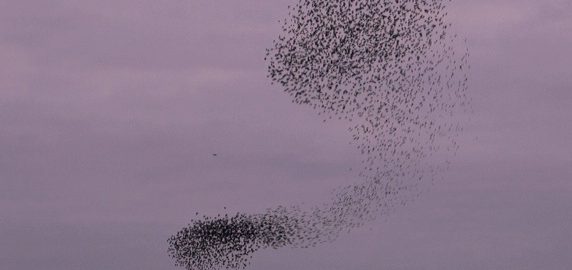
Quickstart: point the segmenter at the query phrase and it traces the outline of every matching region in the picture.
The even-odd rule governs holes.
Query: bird
[[[335,121],[347,125],[350,141],[360,155],[361,165],[355,169],[358,176],[334,192],[329,203],[305,211],[295,205],[287,206],[279,205],[257,214],[237,213],[233,215],[197,218],[169,238],[169,254],[177,264],[189,270],[238,269],[248,267],[252,254],[261,249],[288,247],[309,248],[334,240],[343,232],[347,232],[408,203],[419,196],[424,182],[430,183],[447,167],[449,155],[455,151],[462,119],[458,117],[469,104],[468,88],[469,52],[455,49],[458,38],[447,19],[447,0],[297,0],[295,4],[288,7],[288,14],[265,56],[267,76],[271,84],[277,85],[294,104],[312,109],[326,122]]]

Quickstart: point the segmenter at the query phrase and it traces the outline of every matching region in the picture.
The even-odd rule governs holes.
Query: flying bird
[[[460,116],[469,103],[467,79],[469,51],[452,32],[451,24],[447,21],[446,0],[298,0],[296,4],[289,7],[289,15],[283,22],[282,31],[266,51],[267,76],[272,83],[278,85],[295,104],[312,108],[327,121],[339,121],[346,124],[352,143],[361,154],[361,168],[356,168],[360,175],[335,192],[330,203],[303,210],[296,205],[275,207],[259,214],[236,213],[195,219],[169,239],[169,253],[178,265],[190,270],[235,269],[247,267],[253,253],[260,249],[287,247],[308,248],[334,240],[341,234],[385,214],[417,197],[423,189],[421,185],[439,176],[449,164],[449,157],[459,146],[456,140],[463,127]]]

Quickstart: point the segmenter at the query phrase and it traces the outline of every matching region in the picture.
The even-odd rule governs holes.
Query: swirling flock
[[[452,32],[452,25],[447,20],[447,0],[298,0],[296,4],[289,7],[289,14],[282,27],[282,32],[266,52],[268,76],[272,83],[281,87],[294,103],[311,107],[326,120],[333,119],[346,122],[354,144],[363,157],[358,179],[335,191],[330,203],[305,210],[295,206],[280,206],[259,214],[238,214],[212,217],[205,216],[192,220],[190,224],[169,238],[169,253],[177,265],[190,270],[239,269],[247,267],[254,252],[261,249],[286,247],[307,248],[336,239],[341,233],[363,225],[414,199],[431,182],[445,171],[453,154],[458,148],[457,138],[463,128],[463,116],[469,107],[468,86],[469,53],[466,44]]]

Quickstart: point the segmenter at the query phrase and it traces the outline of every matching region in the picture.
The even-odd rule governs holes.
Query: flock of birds
[[[362,167],[356,181],[335,191],[331,202],[308,210],[295,206],[282,206],[270,209],[266,213],[229,215],[197,218],[169,239],[169,253],[178,265],[190,270],[237,269],[246,267],[254,251],[266,248],[294,247],[305,248],[336,239],[341,233],[360,226],[391,211],[415,198],[422,190],[445,170],[452,155],[458,148],[456,139],[462,130],[463,115],[469,104],[467,92],[468,48],[451,30],[451,24],[446,21],[448,0],[298,0],[296,5],[289,7],[289,15],[282,28],[283,32],[267,51],[268,76],[273,83],[277,84],[298,104],[311,107],[326,120],[334,118],[347,123],[355,145],[362,155]]]

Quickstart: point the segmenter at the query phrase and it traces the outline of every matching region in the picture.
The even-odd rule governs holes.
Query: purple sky
[[[242,211],[252,214],[280,204],[305,203],[309,205],[328,198],[330,190],[351,180],[355,175],[347,169],[360,161],[343,124],[332,122],[325,123],[311,110],[291,103],[289,97],[267,81],[264,53],[279,32],[279,20],[286,16],[289,0],[208,1],[204,0],[87,0],[81,1],[1,0],[0,13],[0,269],[14,270],[43,269],[121,270],[176,269],[167,255],[167,238],[183,226],[197,211],[208,214]],[[251,270],[312,270],[459,270],[503,269],[526,270],[572,270],[572,70],[572,2],[568,0],[456,0],[449,11],[459,33],[467,36],[471,52],[471,87],[475,112],[461,140],[462,147],[453,163],[452,169],[416,202],[329,245],[307,250],[286,249],[256,253]]]

